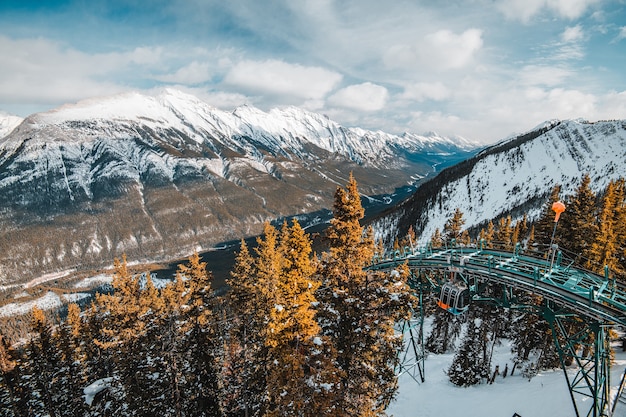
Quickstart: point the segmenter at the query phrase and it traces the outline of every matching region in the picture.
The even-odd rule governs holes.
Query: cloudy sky
[[[130,90],[152,93],[166,86],[186,91],[225,111],[246,103],[266,110],[278,106],[294,105],[325,114],[344,125],[397,133],[434,131],[489,143],[530,129],[544,121],[555,118],[626,119],[626,0],[232,0],[1,0],[0,5],[0,111],[23,116],[89,97],[108,95]]]

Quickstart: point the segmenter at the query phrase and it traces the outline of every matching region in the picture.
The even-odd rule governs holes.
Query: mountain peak
[[[431,152],[444,153],[473,150],[479,147],[457,139],[438,136],[426,137],[410,134],[400,136],[379,131],[370,131],[359,128],[347,128],[325,116],[297,107],[272,108],[268,113],[250,105],[243,105],[230,112],[225,112],[211,106],[195,96],[170,88],[156,90],[153,95],[146,95],[135,91],[104,97],[93,98],[62,106],[50,111],[29,116],[28,120],[30,129],[52,129],[45,134],[33,135],[26,132],[13,140],[16,144],[28,136],[36,136],[39,142],[44,142],[55,136],[59,138],[66,137],[71,141],[91,141],[98,137],[129,138],[146,129],[156,132],[156,136],[169,136],[165,132],[173,129],[198,144],[207,143],[215,138],[224,145],[240,153],[244,148],[258,156],[254,148],[260,147],[274,155],[301,155],[311,144],[330,153],[338,153],[360,164],[384,165],[394,164],[394,147],[404,148],[411,153]],[[78,135],[69,132],[71,127],[78,127],[82,133]],[[55,131],[59,126],[62,131]]]
[[[13,131],[23,120],[23,118],[0,111],[0,139],[4,137]]]

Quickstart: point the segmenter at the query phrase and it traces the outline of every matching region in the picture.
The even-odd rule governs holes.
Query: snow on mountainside
[[[249,106],[242,106],[229,113],[212,107],[193,96],[175,90],[167,89],[155,97],[132,93],[97,99],[86,100],[74,105],[67,105],[52,111],[37,114],[27,118],[26,123],[33,127],[56,126],[63,129],[84,121],[92,131],[81,137],[65,138],[74,141],[86,141],[94,139],[88,135],[97,131],[105,131],[115,137],[124,137],[129,133],[123,129],[124,125],[137,124],[155,129],[173,129],[186,135],[198,143],[204,143],[207,133],[224,145],[254,153],[254,148],[263,147],[275,153],[292,153],[303,157],[307,143],[332,153],[338,153],[360,163],[378,164],[383,161],[388,162],[396,156],[392,148],[400,148],[415,152],[429,148],[436,144],[470,150],[479,146],[461,138],[451,139],[436,135],[426,136],[407,134],[400,136],[354,128],[345,128],[324,116],[293,107],[274,109],[267,113]],[[117,132],[110,129],[113,124],[123,126]],[[47,141],[47,136],[40,136],[39,140]]]
[[[550,121],[523,135],[505,140],[485,149],[475,156],[455,166],[442,171],[438,176],[420,186],[411,198],[376,221],[376,231],[387,241],[392,241],[394,237],[385,232],[397,226],[401,237],[411,224],[418,234],[421,243],[426,243],[438,227],[441,231],[457,207],[463,212],[466,229],[498,216],[511,214],[514,219],[528,213],[531,219],[538,215],[552,188],[558,184],[562,187],[561,196],[571,195],[579,184],[583,174],[588,173],[592,180],[591,187],[597,192],[605,188],[610,180],[626,176],[626,120],[593,122],[570,121]]]
[[[10,115],[0,111],[0,139],[12,132],[14,128],[18,126],[23,120],[21,117]]]
[[[192,96],[173,90],[165,90],[155,97],[134,93],[87,100],[28,117],[8,135],[0,140],[0,227],[7,231],[0,241],[0,281],[9,279],[8,271],[19,270],[23,280],[32,278],[31,273],[48,273],[89,263],[99,265],[125,253],[132,259],[171,259],[225,241],[259,233],[264,222],[287,216],[299,216],[302,221],[318,222],[327,217],[336,186],[345,184],[352,171],[365,195],[387,195],[372,199],[372,204],[390,204],[403,198],[410,188],[436,171],[473,155],[478,149],[460,139],[405,134],[400,136],[378,131],[344,127],[322,115],[291,107],[265,112],[247,105],[230,112],[221,111]]]

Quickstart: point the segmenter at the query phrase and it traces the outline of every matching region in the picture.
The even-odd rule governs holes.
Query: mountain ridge
[[[287,216],[298,216],[306,225],[321,221],[328,217],[335,188],[346,183],[351,172],[358,178],[362,193],[368,195],[389,194],[382,204],[390,204],[404,197],[410,188],[435,172],[437,168],[450,165],[476,152],[477,148],[460,147],[447,140],[406,135],[402,136],[342,126],[324,116],[293,107],[265,112],[247,105],[230,112],[221,111],[192,96],[173,90],[167,90],[160,95],[150,96],[134,93],[89,100],[29,116],[8,135],[0,140],[0,226],[7,230],[0,244],[0,277],[6,280],[12,270],[24,279],[35,273],[47,273],[84,264],[99,265],[125,253],[131,259],[170,259],[226,241],[260,233],[263,223]]]
[[[503,140],[482,150],[470,158],[454,166],[447,168],[431,179],[423,183],[410,198],[379,216],[373,223],[378,237],[389,243],[396,237],[385,231],[398,228],[400,237],[412,226],[423,245],[428,241],[436,229],[442,230],[446,221],[458,207],[463,213],[467,228],[478,227],[486,221],[505,215],[512,215],[514,221],[527,213],[531,220],[538,216],[552,189],[557,184],[561,186],[561,196],[572,195],[583,174],[588,173],[592,180],[592,189],[596,192],[603,190],[610,180],[626,176],[626,120],[590,122],[578,119],[548,121],[523,134]]]

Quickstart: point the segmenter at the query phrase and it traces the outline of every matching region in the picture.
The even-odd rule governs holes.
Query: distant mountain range
[[[458,137],[448,138],[437,135],[392,134],[342,126],[322,115],[292,107],[265,112],[247,105],[230,112],[220,111],[194,97],[174,90],[165,90],[155,97],[132,93],[85,101],[21,119],[0,114],[0,251],[0,283],[18,282],[46,272],[111,264],[113,258],[125,252],[130,260],[167,260],[226,241],[259,233],[263,222],[298,215],[306,226],[326,220],[336,186],[345,184],[352,171],[370,204],[391,205],[406,197],[421,182],[446,167],[475,155],[479,146]]]
[[[411,225],[419,236],[420,243],[424,244],[430,239],[437,228],[441,231],[445,223],[458,207],[463,212],[466,228],[485,226],[490,219],[511,215],[514,220],[522,218],[525,213],[532,219],[537,218],[544,204],[548,201],[551,190],[557,184],[561,186],[561,198],[574,194],[584,173],[588,173],[591,178],[591,187],[596,193],[604,190],[611,180],[626,176],[626,120],[590,122],[578,120],[553,121],[545,123],[524,134],[500,142],[483,150],[475,156],[444,170],[437,176],[422,184],[412,197],[382,214],[373,222],[378,237],[390,243],[396,236],[403,237]]]

